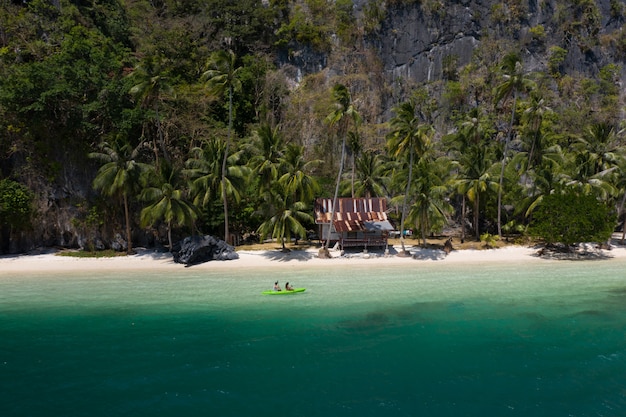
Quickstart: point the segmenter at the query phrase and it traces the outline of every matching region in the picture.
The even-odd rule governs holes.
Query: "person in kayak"
[[[273,288],[274,291],[281,291],[281,288],[278,282],[279,281],[276,281]]]
[[[294,289],[289,283],[288,281],[285,286],[285,290],[288,291],[293,291]]]

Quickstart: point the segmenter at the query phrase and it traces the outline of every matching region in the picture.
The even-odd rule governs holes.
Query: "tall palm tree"
[[[141,182],[142,174],[149,169],[149,165],[142,163],[137,160],[139,153],[139,147],[134,148],[126,141],[117,142],[105,143],[100,144],[100,152],[89,153],[89,157],[97,160],[102,163],[93,182],[94,188],[102,191],[105,196],[116,197],[121,198],[123,203],[126,227],[127,253],[133,254],[129,207],[129,199],[138,193]]]
[[[542,152],[545,147],[545,135],[542,135],[542,123],[546,114],[551,113],[551,108],[547,106],[544,98],[538,93],[531,94],[528,106],[523,112],[522,119],[525,123],[526,128],[522,135],[525,143],[527,157],[526,170],[531,169],[540,163]]]
[[[291,143],[286,146],[282,159],[282,164],[284,172],[278,180],[284,186],[286,191],[297,201],[310,201],[320,192],[320,187],[317,181],[309,172],[316,166],[320,165],[324,161],[316,160],[306,161],[304,157],[304,147],[296,144]]]
[[[615,185],[616,189],[620,190],[622,194],[621,198],[617,204],[617,217],[622,223],[622,234],[621,238],[620,243],[623,244],[626,238],[626,221],[625,214],[626,214],[624,209],[626,205],[626,158],[623,158],[620,162],[616,171],[615,176]]]
[[[257,229],[262,240],[269,236],[280,241],[283,253],[288,251],[285,245],[285,241],[290,239],[294,235],[303,239],[306,238],[306,229],[303,225],[303,222],[313,222],[313,217],[306,211],[307,205],[301,201],[295,201],[287,188],[280,181],[275,181],[270,188],[264,192],[261,212],[268,217]]]
[[[215,200],[222,199],[224,194],[238,203],[241,199],[241,194],[245,181],[249,174],[249,169],[238,164],[239,154],[235,152],[230,154],[227,165],[227,174],[225,179],[222,174],[222,167],[226,144],[215,137],[205,141],[204,146],[193,148],[190,153],[190,158],[186,161],[187,169],[183,172],[191,181],[191,192],[194,197],[193,203],[199,207],[206,207]]]
[[[191,184],[191,191],[194,196],[194,204],[201,207],[205,207],[212,201],[221,197],[222,178],[221,169],[225,145],[224,143],[216,138],[205,140],[203,146],[191,149],[189,158],[186,163],[187,169],[185,173],[190,178]]]
[[[134,97],[144,106],[153,110],[155,114],[155,120],[157,131],[157,135],[164,158],[169,162],[169,155],[165,143],[160,114],[160,105],[164,94],[170,94],[173,90],[169,83],[169,79],[163,67],[163,61],[162,57],[158,56],[149,55],[139,64],[129,76],[134,78],[137,83],[130,88],[130,94]],[[159,157],[156,144],[154,140],[154,149],[156,165],[159,166]]]
[[[142,227],[151,226],[160,221],[164,221],[167,227],[169,250],[173,251],[172,230],[172,226],[188,226],[193,232],[193,223],[197,218],[197,210],[195,206],[188,201],[188,192],[186,188],[186,182],[182,175],[182,171],[165,162],[159,168],[159,172],[154,173],[150,173],[149,178],[150,186],[144,188],[141,193],[140,199],[149,203],[149,205],[143,208],[140,215]]]
[[[529,217],[537,206],[541,203],[543,196],[548,195],[558,190],[565,182],[568,179],[564,172],[564,166],[567,158],[558,144],[550,144],[550,135],[544,134],[540,134],[534,138],[533,158],[529,161],[529,152],[523,151],[518,153],[512,160],[513,164],[519,166],[521,171],[527,175],[530,185],[527,191],[527,196],[519,203],[519,208],[524,211],[524,216]],[[530,167],[526,164],[533,162]]]
[[[534,84],[525,74],[521,60],[518,54],[514,53],[505,55],[501,68],[504,80],[501,84],[497,86],[495,95],[496,103],[505,102],[511,97],[513,98],[511,109],[511,117],[502,155],[501,168],[499,180],[497,216],[497,221],[498,235],[502,236],[501,229],[501,216],[504,173],[509,146],[511,140],[513,135],[513,127],[515,119],[518,95],[522,92],[529,90]]]
[[[360,138],[357,130],[348,132],[348,148],[350,152],[351,156],[352,165],[351,182],[351,197],[354,198],[355,196],[355,179],[356,163],[356,159],[361,152],[362,146]]]
[[[409,157],[408,164],[408,177],[402,205],[401,222],[400,229],[402,250],[400,254],[407,255],[404,242],[404,225],[406,213],[407,201],[411,187],[412,174],[415,154],[420,158],[424,154],[426,141],[428,134],[432,131],[432,127],[426,124],[422,124],[416,113],[416,105],[413,99],[400,104],[394,108],[395,115],[390,122],[392,130],[387,139],[387,147],[394,158],[399,159],[404,159],[408,153]]]
[[[450,135],[444,139],[447,143],[448,148],[451,153],[454,162],[452,165],[459,167],[462,173],[468,172],[465,163],[470,161],[462,157],[472,148],[478,146],[487,147],[486,139],[492,135],[493,131],[492,124],[488,117],[484,116],[480,108],[473,108],[468,113],[458,124],[458,131],[454,134]],[[461,229],[461,241],[465,241],[465,221],[467,192],[461,192],[462,203],[460,219]]]
[[[265,192],[271,185],[282,173],[281,166],[286,149],[285,141],[279,131],[279,126],[273,128],[266,124],[259,127],[254,133],[250,146],[252,155],[248,163],[248,165],[258,177],[259,181],[259,189],[261,193]]]
[[[223,155],[221,172],[222,182],[222,196],[224,211],[224,238],[226,242],[230,242],[230,236],[228,215],[227,186],[227,165],[231,143],[233,116],[233,94],[241,89],[241,83],[240,79],[241,67],[236,67],[236,56],[232,50],[225,51],[221,50],[213,54],[209,60],[208,65],[210,69],[204,72],[202,76],[207,82],[210,92],[217,95],[218,94],[228,93],[228,130],[225,150]]]
[[[476,240],[480,240],[480,200],[481,195],[488,191],[497,191],[498,187],[498,182],[494,181],[492,173],[493,162],[490,157],[490,149],[483,144],[477,144],[469,147],[464,154],[461,155],[458,161],[461,167],[461,169],[455,181],[455,185],[461,194],[465,194],[473,204],[474,228]]]
[[[363,152],[357,159],[356,163],[355,196],[368,198],[385,195],[388,181],[386,173],[387,167],[383,159],[382,155],[371,150]]]
[[[597,123],[587,127],[583,135],[574,143],[570,161],[570,178],[566,185],[575,187],[584,194],[593,194],[606,202],[617,194],[617,190],[614,185],[619,175],[619,168],[623,159],[624,147],[618,137],[613,126],[606,123]]]
[[[326,118],[326,122],[331,126],[339,125],[339,133],[342,137],[341,154],[338,173],[334,195],[330,216],[330,223],[328,231],[328,235],[323,247],[320,250],[320,254],[326,258],[328,255],[328,249],[331,232],[334,226],[334,219],[335,211],[338,199],[338,195],[345,157],[346,145],[346,132],[347,128],[346,117],[348,117],[352,120],[355,127],[360,123],[361,119],[359,114],[352,102],[350,93],[346,86],[337,83],[332,90],[332,95],[334,100],[333,109]]]
[[[584,151],[575,152],[571,160],[571,166],[572,166],[570,178],[566,183],[569,187],[573,187],[585,195],[592,194],[605,201],[618,192],[613,185],[612,177],[616,171],[616,166],[611,167],[596,173],[598,161],[592,152]]]
[[[558,145],[554,145],[550,154],[543,158],[539,165],[535,166],[531,172],[532,176],[532,187],[529,191],[528,196],[520,202],[521,209],[524,210],[524,216],[530,218],[533,212],[541,203],[545,196],[555,193],[561,193],[570,177],[564,171],[564,162],[566,159],[561,149]]]
[[[588,154],[589,164],[588,169],[591,174],[597,174],[618,165],[623,154],[624,148],[619,139],[617,130],[610,123],[600,122],[587,127],[582,137],[578,138],[577,142],[574,146],[577,152]]]
[[[407,216],[407,221],[412,222],[420,232],[424,247],[426,244],[426,234],[434,229],[442,229],[446,222],[448,215],[453,212],[453,208],[447,200],[448,188],[448,180],[450,176],[450,163],[447,158],[443,157],[435,159],[432,151],[432,147],[428,141],[426,153],[420,159],[416,165],[416,179],[411,191],[414,196],[414,202],[410,207]]]

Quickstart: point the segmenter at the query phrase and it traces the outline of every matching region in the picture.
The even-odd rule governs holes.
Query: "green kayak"
[[[306,291],[305,290],[305,288],[295,288],[294,290],[288,291],[282,290],[284,291],[275,291],[273,290],[263,291],[262,294],[267,295],[286,295],[293,294]]]

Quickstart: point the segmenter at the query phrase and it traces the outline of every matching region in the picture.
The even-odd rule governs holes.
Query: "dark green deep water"
[[[417,262],[410,268],[348,268],[337,263],[323,269],[307,269],[305,263],[278,271],[233,269],[231,274],[181,267],[180,273],[117,273],[13,276],[0,273],[0,416],[481,416],[626,416],[626,261],[603,261],[457,266],[434,262]],[[289,296],[262,296],[275,279],[307,287],[306,293]]]

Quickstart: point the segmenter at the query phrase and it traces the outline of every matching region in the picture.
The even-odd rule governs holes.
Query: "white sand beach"
[[[379,267],[398,265],[410,265],[422,263],[461,264],[511,262],[525,262],[534,263],[546,261],[537,255],[538,248],[523,246],[507,246],[502,248],[485,250],[466,249],[453,251],[447,255],[441,250],[414,247],[410,248],[411,257],[399,257],[395,248],[391,247],[388,255],[381,251],[371,251],[367,253],[356,251],[342,253],[337,250],[331,250],[331,259],[318,258],[318,249],[312,248],[283,253],[279,250],[238,250],[239,259],[224,261],[212,261],[192,266],[196,270],[212,270],[236,268],[295,268],[301,266],[310,267],[336,265],[369,265]],[[0,257],[0,275],[33,272],[144,270],[174,271],[186,267],[173,261],[170,253],[138,248],[136,255],[99,258],[82,258],[60,255],[54,251],[37,254],[9,255]],[[602,256],[609,258],[626,258],[626,247],[616,245],[610,250],[602,250]]]

